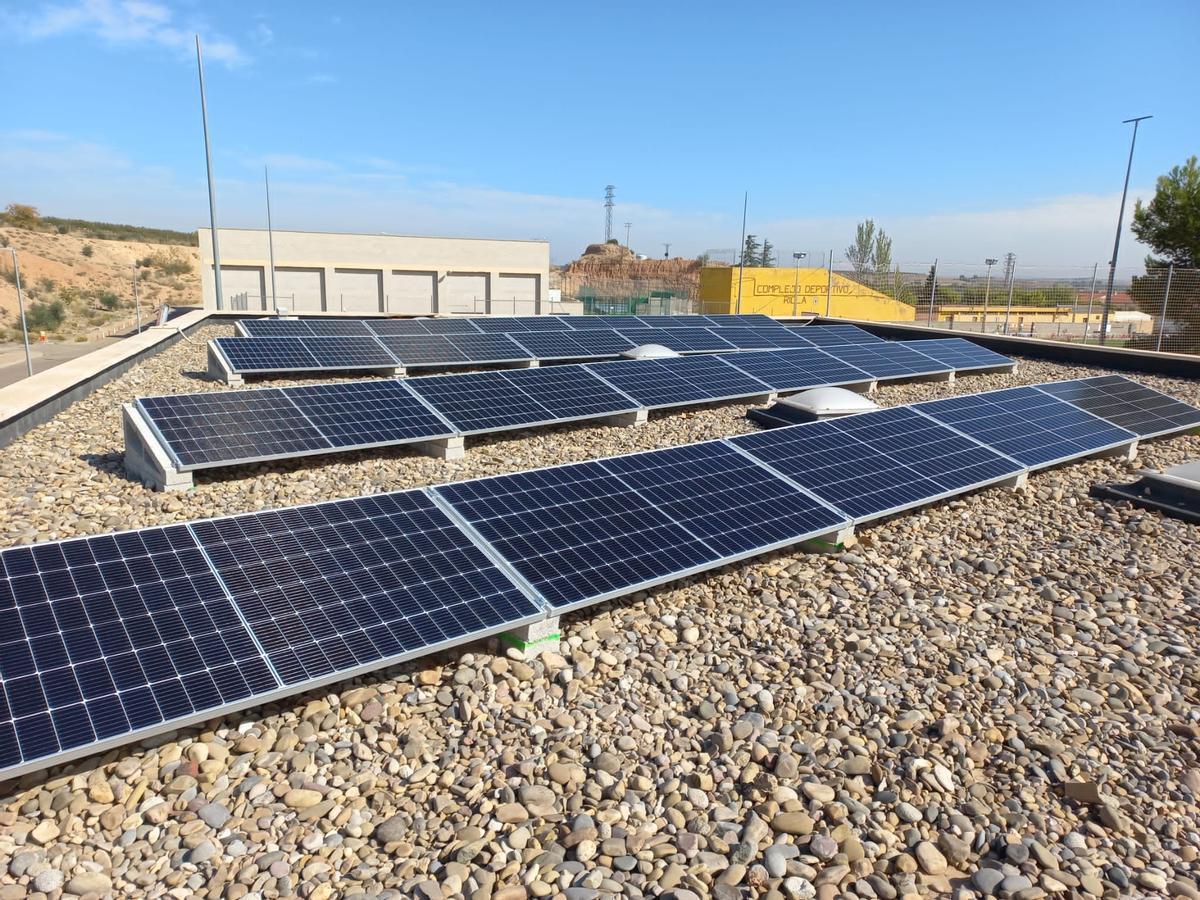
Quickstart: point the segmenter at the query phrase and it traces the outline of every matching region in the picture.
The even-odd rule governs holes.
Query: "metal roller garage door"
[[[264,283],[264,272],[262,268],[249,266],[231,266],[221,265],[222,289],[225,309],[247,309],[253,311],[260,311],[266,309]]]
[[[277,304],[294,312],[311,311],[320,311],[324,310],[324,270],[317,268],[277,267],[275,273]]]
[[[391,281],[387,293],[387,308],[390,313],[429,314],[436,310],[435,299],[436,295],[437,273],[430,271],[403,271],[397,270],[392,273]]]
[[[489,276],[485,273],[448,273],[443,282],[439,297],[439,312],[447,312],[482,314],[489,311],[487,307]]]
[[[382,272],[378,270],[344,269],[334,269],[334,286],[331,292],[332,308],[350,312],[383,312]]]
[[[535,275],[513,275],[499,274],[497,284],[492,296],[492,314],[534,315],[538,313],[537,305],[539,276]]]

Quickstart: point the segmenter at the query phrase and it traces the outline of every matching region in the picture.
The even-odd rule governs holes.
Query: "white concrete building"
[[[440,313],[479,314],[535,314],[549,312],[547,297],[549,274],[549,242],[531,240],[504,240],[285,231],[273,231],[276,305],[297,312],[421,314]],[[218,304],[214,287],[211,229],[199,228],[199,236],[204,307],[210,309],[261,311],[273,309],[267,231],[255,229],[219,229],[223,301]]]

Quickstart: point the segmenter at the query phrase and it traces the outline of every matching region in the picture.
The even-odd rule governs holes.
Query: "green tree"
[[[763,267],[774,267],[777,262],[774,252],[774,246],[764,237],[761,251],[759,259],[759,265]]]
[[[1149,204],[1143,205],[1140,199],[1136,202],[1131,228],[1135,236],[1142,242],[1150,246],[1160,257],[1147,256],[1146,262],[1147,270],[1172,264],[1178,267],[1192,268],[1200,266],[1200,167],[1197,163],[1197,157],[1193,155],[1181,166],[1175,166],[1166,174],[1157,179],[1155,195]]]
[[[892,265],[892,240],[882,228],[877,227],[872,219],[867,219],[857,224],[854,244],[846,248],[846,254],[856,274],[861,277],[874,275],[878,280],[888,273]]]
[[[745,267],[755,267],[760,265],[760,245],[755,234],[747,234],[745,240],[745,244],[742,251],[741,265]]]
[[[1167,267],[1186,268],[1200,267],[1200,168],[1195,155],[1157,179],[1155,195],[1148,204],[1136,203],[1131,228],[1136,237],[1151,248],[1154,254],[1145,258],[1146,274],[1132,279],[1131,296],[1141,311],[1155,317],[1157,328],[1163,331],[1161,345],[1164,350],[1187,351],[1200,350],[1200,321],[1196,321],[1196,311],[1200,306],[1200,284],[1195,277],[1172,277],[1165,311],[1165,321],[1158,321],[1167,290],[1168,274]],[[1142,342],[1152,350],[1158,343],[1157,329],[1155,334]]]

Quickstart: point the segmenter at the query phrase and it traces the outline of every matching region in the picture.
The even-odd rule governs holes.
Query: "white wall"
[[[544,291],[549,278],[549,243],[544,241],[505,240],[277,231],[273,232],[278,302],[299,312],[381,312],[417,314],[484,311],[493,294],[498,301],[496,312],[512,313],[514,295],[519,313],[547,312]],[[268,241],[266,231],[249,229],[221,229],[223,308],[229,309],[229,296],[243,292],[257,278],[269,307]],[[217,309],[212,268],[211,230],[202,227],[199,231],[204,306]]]

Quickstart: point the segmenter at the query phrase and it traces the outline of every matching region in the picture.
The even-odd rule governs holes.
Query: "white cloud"
[[[114,45],[147,44],[162,47],[183,55],[190,53],[193,45],[193,33],[201,32],[204,54],[208,58],[233,67],[247,62],[245,54],[233,41],[193,24],[177,23],[171,10],[162,4],[148,0],[75,0],[75,2],[45,5],[33,12],[5,16],[4,23],[14,34],[28,40],[42,40],[73,33],[93,34],[105,42]]]

